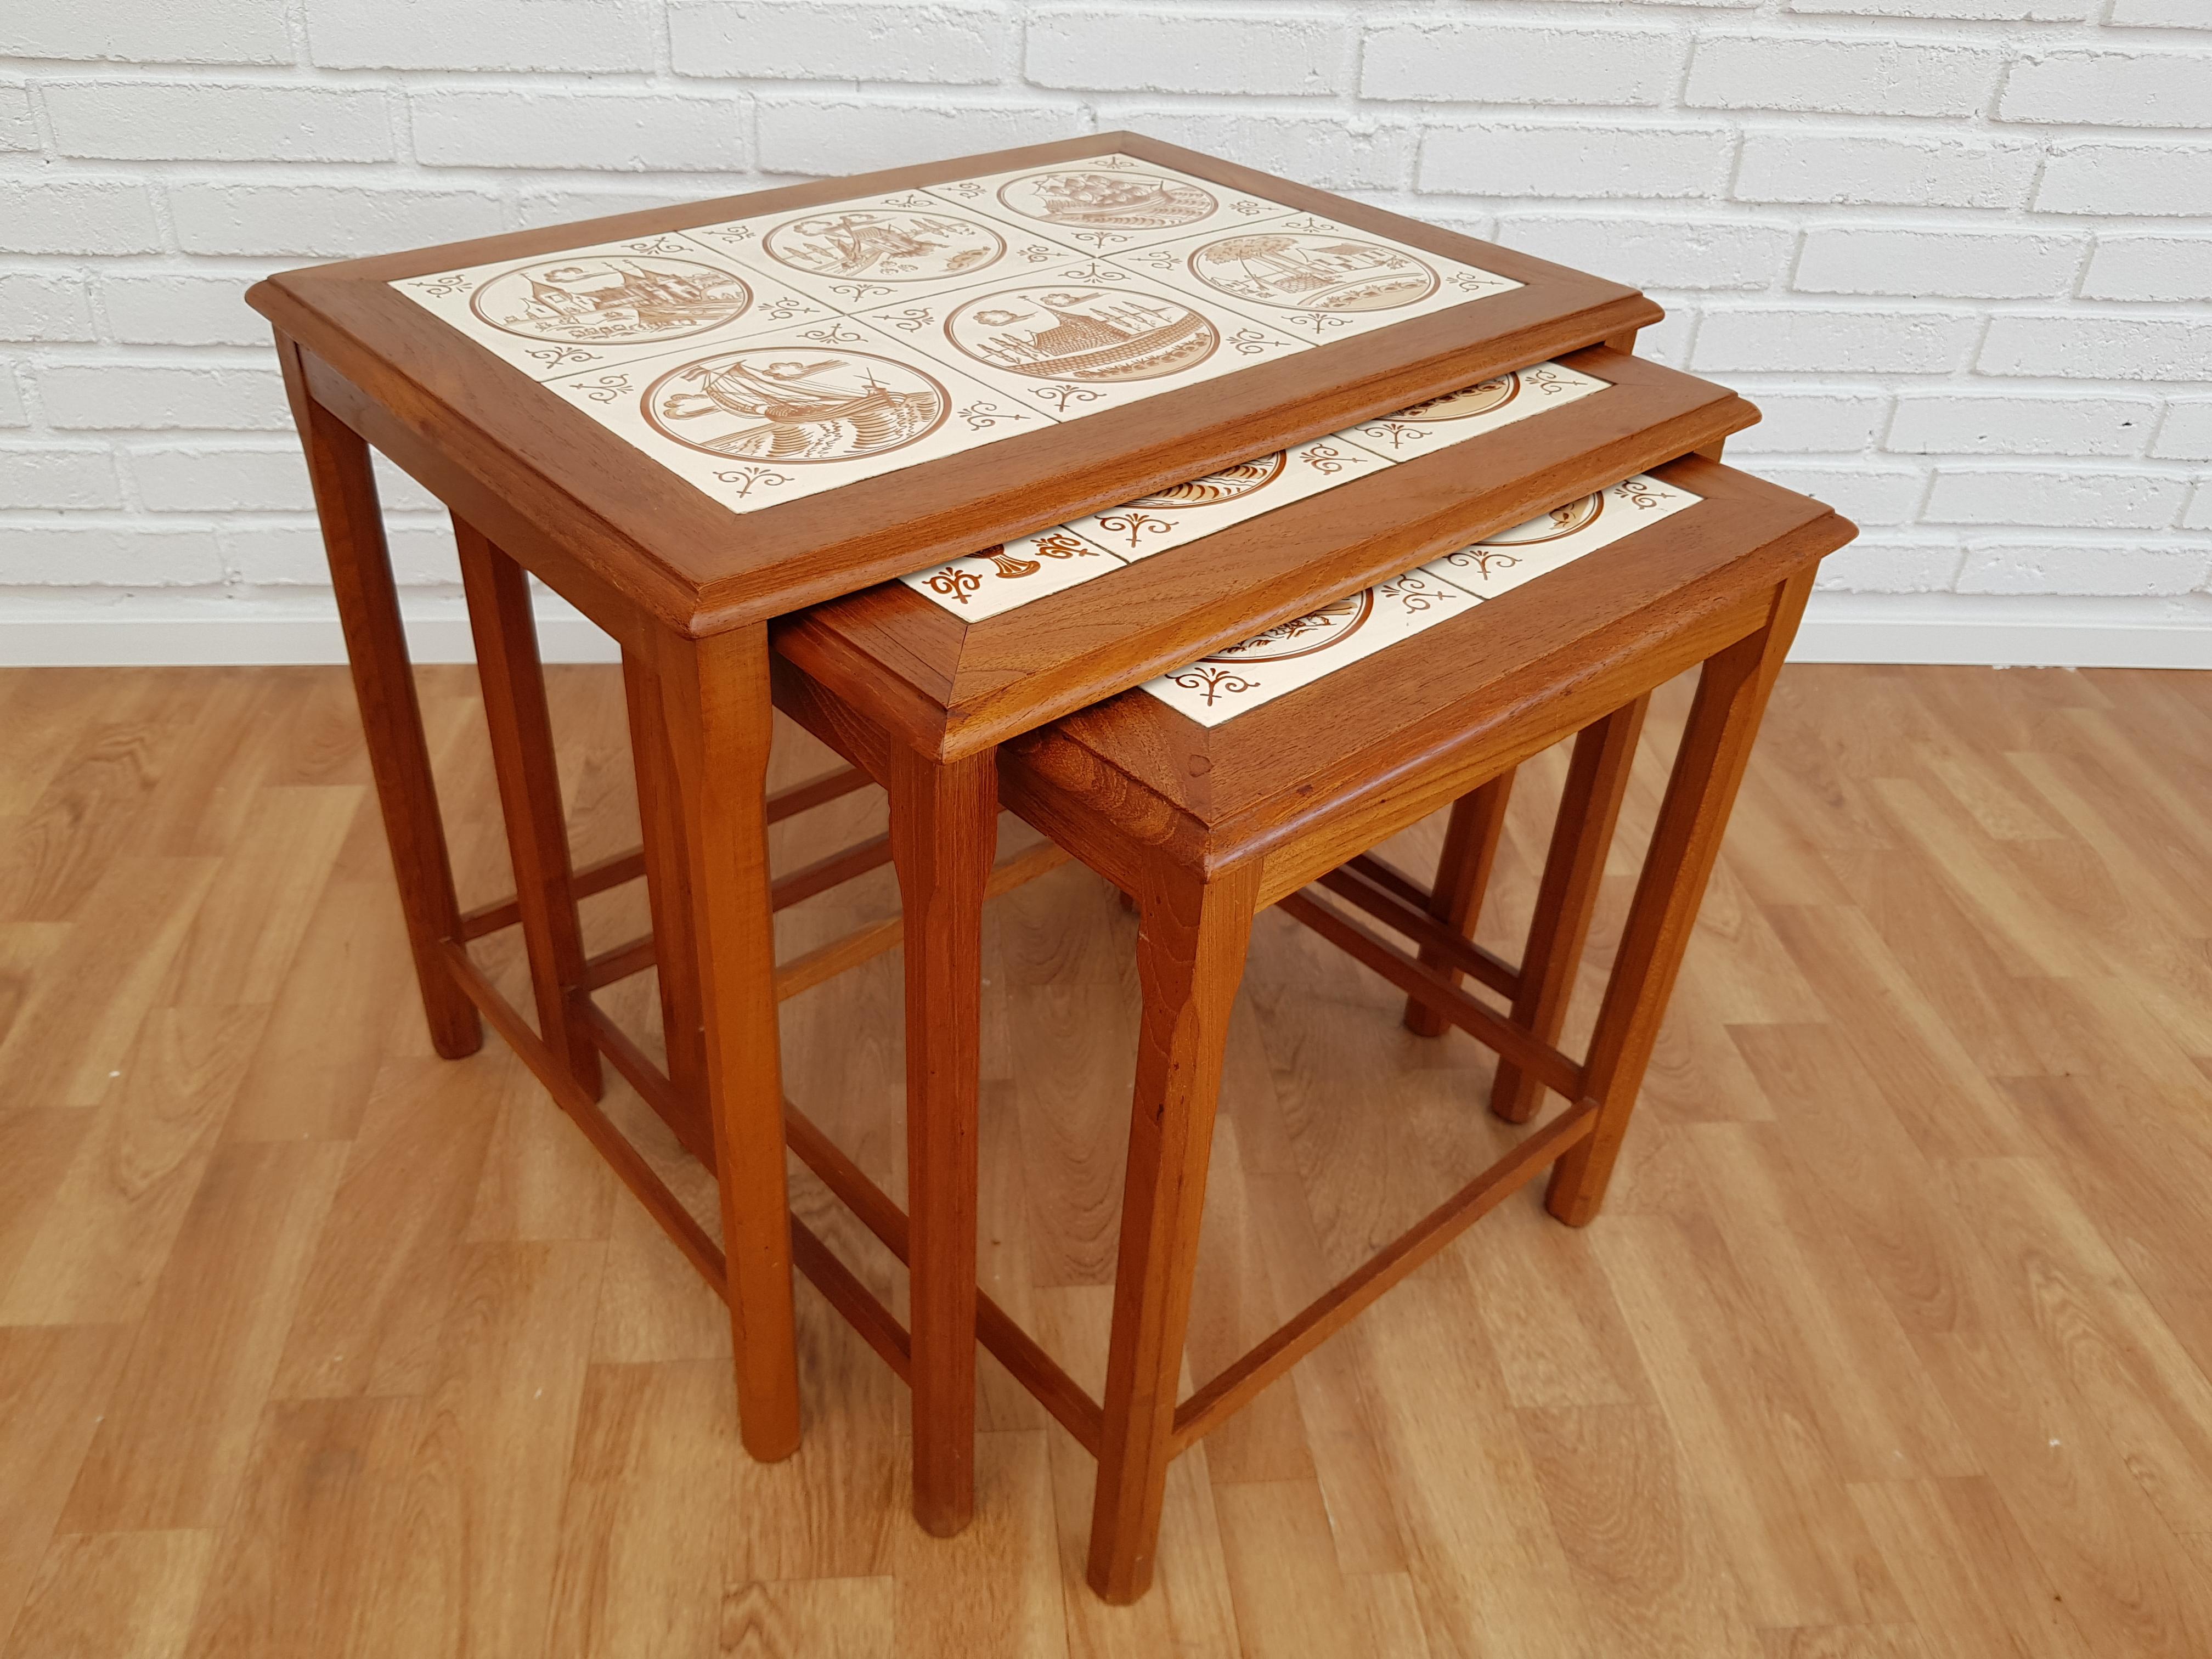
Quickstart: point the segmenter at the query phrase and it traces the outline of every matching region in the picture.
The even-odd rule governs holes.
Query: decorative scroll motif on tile
[[[391,286],[736,512],[748,512],[1198,383],[1354,333],[1519,287],[1503,277],[1119,154],[562,251],[527,263],[499,263],[395,281]],[[775,484],[742,466],[701,465],[699,455],[800,467]]]
[[[1695,504],[1699,497],[1648,477],[1638,476],[1470,546],[1147,682],[1141,689],[1203,726],[1212,726],[1314,682],[1507,591]]]
[[[1176,548],[1420,454],[1458,443],[1607,389],[1608,383],[1552,362],[1492,379],[1372,422],[1183,482],[1042,533],[1045,538],[1062,538],[1103,556],[1054,561],[1024,556],[1008,564],[985,555],[956,562],[975,585],[947,577],[948,566],[914,573],[902,579],[918,593],[972,622],[1108,574],[1127,564]]]

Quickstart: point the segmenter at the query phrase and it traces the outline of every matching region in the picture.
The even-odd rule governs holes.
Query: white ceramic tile
[[[1405,460],[1461,442],[1609,388],[1611,383],[1548,362],[1498,377],[1347,429],[1339,435],[1394,460]]]
[[[763,215],[690,228],[684,234],[761,274],[768,285],[786,284],[842,313],[987,281],[1021,281],[1024,273],[1080,258],[1085,250],[984,215],[954,210],[939,198],[917,191],[845,201],[796,212]]]
[[[733,340],[832,317],[832,307],[704,246],[671,234],[564,252],[526,263],[498,262],[429,276],[398,280],[390,285],[505,361],[539,380],[567,376],[665,352],[678,342]]]
[[[1102,254],[1203,232],[1222,233],[1238,226],[1259,223],[1291,215],[1295,210],[1269,199],[1231,190],[1162,166],[1115,152],[1092,158],[929,185],[928,191],[949,202]]]
[[[1333,437],[1293,447],[1073,521],[1073,528],[1126,559],[1141,558],[1176,548],[1386,467],[1388,460]]]
[[[1137,279],[1103,261],[1088,260],[1038,273],[1020,285],[988,283],[856,313],[852,319],[1009,394],[1020,406],[1043,408],[1062,420],[1095,413],[1301,351],[1302,342],[1224,307]]]
[[[967,621],[979,621],[1122,568],[1122,561],[1063,526],[981,553],[933,566],[900,578],[908,586]]]
[[[546,383],[556,392],[652,459],[738,512],[756,510],[1052,425],[1045,411],[1016,407],[1003,395],[897,343],[874,337],[835,318],[821,327],[676,352]]]
[[[1141,689],[1201,725],[1211,726],[1299,689],[1470,609],[1480,601],[1453,585],[1418,568],[1148,682]]]
[[[1295,265],[1315,240],[1353,234],[1286,207],[1115,153],[1081,161],[738,220],[398,281],[391,286],[736,510],[746,512],[1201,381],[1306,349],[1298,328],[1320,337],[1374,300],[1344,289],[1301,309],[1231,299],[1161,248],[1212,246],[1255,224],[1283,229]],[[1282,458],[1279,478],[1248,501],[1208,480],[1126,510],[1154,516],[1109,527],[1100,514],[1088,533],[1131,538],[1130,556],[1174,546],[1354,475],[1392,453],[1371,436],[1340,434]],[[1385,322],[1456,301],[1447,288],[1510,286],[1470,268],[1416,255],[1432,294],[1370,313]],[[1168,284],[1097,254],[1111,248],[1164,264]],[[1268,288],[1240,265],[1247,289]]]
[[[1485,599],[1510,590],[1695,504],[1702,498],[1640,474],[1422,567],[1429,573]]]
[[[1516,281],[1334,222],[1300,214],[1243,227],[1214,228],[1147,246],[1115,251],[1115,261],[1188,294],[1208,297],[1316,342],[1339,339],[1518,289]]]

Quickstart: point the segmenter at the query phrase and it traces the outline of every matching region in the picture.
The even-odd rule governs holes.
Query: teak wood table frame
[[[914,1387],[915,1493],[925,1525],[963,1514],[972,1498],[975,1334],[1093,1451],[1098,1409],[1050,1358],[975,1290],[975,1202],[981,913],[991,889],[998,801],[997,745],[1121,688],[1445,553],[1695,447],[1714,449],[1757,414],[1724,389],[1601,347],[1568,356],[1565,365],[1611,383],[1606,394],[1289,506],[1111,575],[1112,603],[1076,588],[967,626],[903,586],[890,585],[799,614],[773,628],[776,704],[885,789],[904,912],[910,1217],[902,1216],[798,1112],[791,1115],[792,1147],[910,1268],[910,1332],[900,1332],[879,1308],[856,1320]],[[828,951],[841,969],[897,937],[883,930]]]
[[[1522,367],[1607,340],[1625,344],[1662,313],[1634,290],[1137,135],[1118,133],[278,274],[248,296],[270,322],[310,471],[428,1023],[441,1055],[472,1053],[489,1018],[730,1305],[743,1440],[757,1458],[788,1455],[800,1433],[790,1284],[793,1257],[851,1315],[857,1283],[787,1218],[766,823],[806,800],[763,799],[771,719],[767,624],[776,617]],[[401,279],[981,174],[1077,161],[1111,149],[1510,276],[1522,287],[1064,424],[739,517],[452,330],[390,285]],[[441,499],[459,526],[519,888],[515,899],[464,916],[456,898],[369,460],[373,446]],[[664,951],[682,953],[696,1005],[669,1007],[672,1082],[656,1101],[717,1172],[725,1245],[715,1245],[597,1109],[598,1054],[631,1072],[643,1062],[588,1005],[588,989],[622,964],[582,959],[575,898],[645,873]],[[552,789],[553,760],[522,572],[536,574],[622,646],[647,839],[635,855],[572,870]],[[533,973],[536,1028],[501,997],[468,955],[468,940],[507,924],[522,927]],[[1187,657],[1272,619],[1233,619],[1215,607],[1178,641],[1168,622],[1147,642],[1158,660]],[[957,1469],[916,1508],[932,1530],[957,1529],[970,1503]],[[912,1356],[916,1377],[949,1379],[973,1358],[934,1352]],[[1127,663],[1090,688],[1102,696],[1138,682],[1151,668]],[[1340,593],[1366,581],[1352,548],[1333,585]],[[704,1102],[690,1117],[670,1103],[679,1095]],[[942,1232],[918,1218],[918,1243]]]
[[[1225,724],[1202,728],[1152,696],[1122,695],[1002,744],[993,769],[1006,805],[1137,899],[1144,997],[1106,1395],[1094,1400],[987,1298],[915,1296],[915,1341],[930,1318],[957,1318],[982,1341],[1101,1463],[1091,1539],[1090,1583],[1109,1601],[1133,1600],[1149,1585],[1167,1464],[1528,1178],[1551,1167],[1550,1210],[1570,1225],[1587,1223],[1601,1203],[1760,716],[1820,559],[1849,539],[1852,527],[1819,503],[1692,457],[1654,475],[1701,498],[1698,506]],[[1549,1089],[1570,1107],[1181,1404],[1175,1399],[1225,1027],[1254,915],[1270,905],[1315,929],[1407,993],[1415,1007],[1498,1051],[1492,1110],[1526,1122]],[[820,608],[776,629],[779,703],[857,764],[887,781],[894,810],[927,827],[932,803],[901,775],[921,765],[902,739],[900,667],[928,656],[933,635],[924,608],[872,593]],[[1556,1047],[1650,690],[1700,665],[1700,684],[1586,1058],[1577,1062]],[[1576,744],[1522,961],[1511,965],[1469,942],[1514,767],[1571,734]],[[988,850],[988,786],[973,753],[925,769],[970,811],[938,854],[938,878],[968,848],[969,903],[937,902],[930,920],[963,933],[908,957],[909,1055],[932,1043],[921,1019],[972,1030],[975,973],[972,945]],[[905,1217],[804,1120],[794,1120],[793,1146],[896,1254],[906,1255]],[[909,1109],[973,1126],[973,1055],[946,1044],[909,1079]],[[973,1227],[973,1152],[944,1142],[916,1148],[909,1188]],[[1454,811],[1436,884],[1427,889],[1364,850],[1449,803]],[[972,1433],[972,1410],[927,1422],[917,1395],[916,1455],[953,1458]],[[1380,938],[1324,894],[1415,942],[1418,956]],[[1462,975],[1510,1001],[1503,1016],[1459,987]],[[1273,520],[1295,544],[1297,509]]]

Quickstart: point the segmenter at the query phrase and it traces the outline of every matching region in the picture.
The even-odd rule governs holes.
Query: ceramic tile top
[[[833,319],[822,326],[705,344],[549,383],[549,389],[712,496],[738,512],[804,496],[972,447],[980,441],[1050,424],[1043,412],[1014,407],[994,391],[939,363]]]
[[[1325,340],[1505,291],[1511,281],[1120,154],[967,179],[412,278],[390,286],[737,512],[746,512],[1127,404],[1301,351]]]
[[[1141,689],[1203,726],[1212,726],[1314,682],[1516,586],[1693,505],[1699,497],[1640,475],[1447,556],[1146,683]]]
[[[396,282],[391,285],[504,361],[541,381],[665,352],[678,342],[707,337],[732,340],[834,317],[832,307],[682,235],[669,234],[568,251],[524,264],[496,264]]]
[[[1560,407],[1605,389],[1608,383],[1555,363],[1546,363],[1489,380],[1347,429],[1344,436],[1386,458],[1401,460],[1459,443],[1553,407]]]
[[[1121,568],[1117,556],[1063,526],[1008,543],[903,577],[906,584],[969,621],[981,620]]]
[[[1181,291],[1211,298],[1316,341],[1345,337],[1522,286],[1517,282],[1331,221],[1301,213],[1230,229],[1217,228],[1198,234],[1118,252],[1115,259]]]
[[[1112,550],[1120,558],[1132,561],[1158,554],[1389,466],[1388,460],[1339,437],[1297,446],[1143,496],[1105,512],[1073,521],[1070,528]]]
[[[1002,281],[946,291],[854,313],[850,321],[979,379],[1027,407],[1044,408],[1060,420],[1077,418],[1301,351],[1300,340],[1223,307],[1133,276],[1105,262],[1088,259],[1028,273],[1011,286]]]
[[[842,312],[982,283],[1016,281],[1041,265],[1064,264],[1085,253],[1084,247],[981,214],[951,207],[942,199],[918,191],[860,198],[804,211],[757,216],[690,229],[685,234],[724,256],[782,282]]]
[[[928,192],[949,203],[1098,253],[1111,252],[1205,232],[1216,232],[1289,216],[1297,210],[1261,197],[1239,192],[1158,164],[1114,153],[1084,160],[929,185]]]
[[[1045,535],[1107,556],[1059,556],[1033,545],[1008,558],[1000,549],[902,578],[915,592],[969,621],[981,620],[1218,532],[1443,445],[1456,443],[1607,389],[1607,382],[1547,362],[1481,383],[1368,425],[1244,462],[1063,525]]]
[[[1424,570],[1419,568],[1304,615],[1145,684],[1141,689],[1206,726],[1218,725],[1237,714],[1298,689],[1480,604],[1473,596]]]
[[[1659,481],[1641,475],[1553,509],[1550,513],[1430,563],[1425,568],[1480,598],[1504,592],[1692,505],[1700,498]]]

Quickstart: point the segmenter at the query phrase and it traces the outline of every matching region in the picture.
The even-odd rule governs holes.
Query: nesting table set
[[[969,1519],[978,1340],[1100,1462],[1089,1578],[1111,1601],[1149,1584],[1167,1463],[1520,1185],[1549,1170],[1548,1208],[1578,1226],[1601,1203],[1759,719],[1819,562],[1853,532],[1829,509],[1721,465],[1722,441],[1758,416],[1732,393],[1631,355],[1659,308],[1633,290],[1134,134],[1111,134],[278,275],[250,296],[272,323],[311,472],[421,989],[437,1051],[459,1058],[497,1029],[730,1307],[743,1441],[765,1460],[799,1444],[794,1264],[913,1388],[915,1513],[939,1534]],[[1276,905],[1404,989],[1414,1031],[1464,1030],[1499,1053],[1491,1109],[1518,1123],[1564,1100],[1501,1160],[1237,1363],[1176,1399],[1225,1029],[1255,915]],[[976,1139],[981,911],[989,897],[1074,857],[1131,896],[1144,994],[1106,1392],[1096,1399],[976,1286]],[[369,465],[374,447],[453,509],[517,889],[512,900],[464,914],[454,890]],[[777,1004],[904,940],[909,1205],[900,1207],[782,1093]],[[637,852],[580,869],[570,857],[528,594],[533,574],[620,642],[643,833]],[[1691,667],[1699,684],[1586,1055],[1556,1047],[1649,692]],[[1570,737],[1574,752],[1522,960],[1510,963],[1470,941],[1517,763]],[[909,1268],[906,1326],[787,1207],[787,1148]],[[624,1078],[718,1178],[720,1245],[600,1111],[604,1063]],[[890,862],[903,916],[778,965],[773,911]],[[766,824],[872,782],[889,795],[889,834],[772,879]],[[772,797],[763,786],[776,708],[838,750],[852,769]],[[653,933],[587,954],[577,900],[642,877]],[[656,1064],[592,994],[648,966],[657,971],[666,1064]],[[525,940],[535,1018],[507,1003],[470,954],[470,941],[509,926]],[[1367,849],[1449,805],[1437,877],[1424,884]],[[1048,839],[994,864],[1002,808]]]

